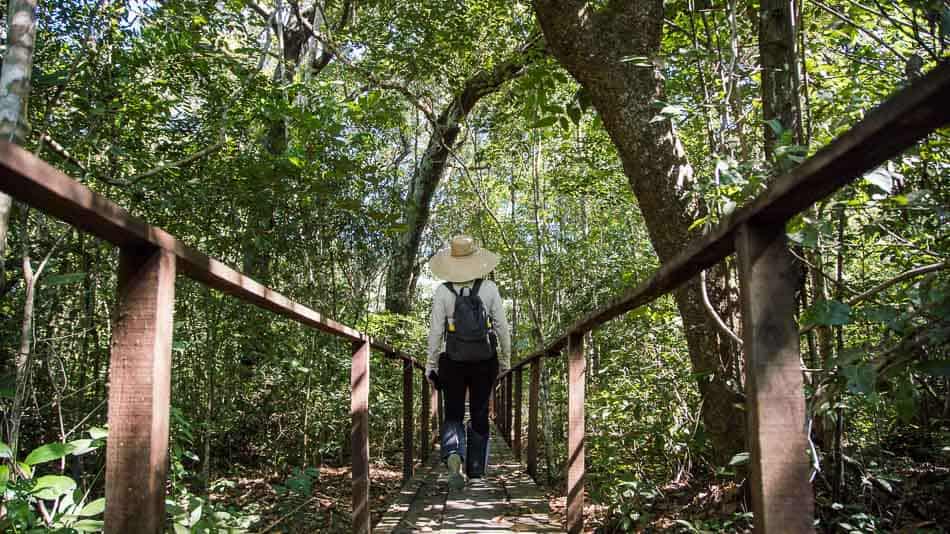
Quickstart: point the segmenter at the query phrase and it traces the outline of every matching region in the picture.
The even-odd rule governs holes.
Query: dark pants
[[[498,358],[477,362],[456,362],[442,355],[439,362],[439,378],[444,400],[444,422],[441,433],[441,452],[443,461],[454,452],[464,459],[466,454],[466,432],[463,424],[465,408],[465,395],[468,390],[472,430],[487,438],[489,434],[488,407],[493,385],[498,373]]]

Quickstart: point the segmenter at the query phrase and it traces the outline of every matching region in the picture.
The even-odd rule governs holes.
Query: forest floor
[[[946,498],[950,493],[950,462],[947,454],[930,455],[929,460],[883,452],[865,463],[849,457],[845,498],[835,500],[826,478],[817,478],[816,515],[819,519],[818,532],[950,532],[950,507]],[[211,497],[217,506],[234,508],[260,517],[250,531],[259,533],[350,532],[350,511],[351,473],[349,468],[324,466],[317,476],[315,471],[282,476],[249,471],[230,478]],[[588,503],[585,507],[586,532],[595,533],[634,532],[751,532],[751,518],[744,487],[736,482],[719,478],[695,478],[688,481],[672,483],[638,495],[621,513],[602,504]],[[372,524],[377,523],[401,488],[401,472],[398,466],[374,465],[372,469]],[[551,490],[549,497],[552,516],[564,525],[566,517],[565,497]]]

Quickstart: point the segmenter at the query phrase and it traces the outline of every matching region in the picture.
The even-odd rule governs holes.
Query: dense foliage
[[[425,263],[454,233],[467,232],[504,258],[494,276],[508,302],[517,360],[584,314],[650,275],[660,263],[614,144],[585,90],[546,51],[531,49],[506,78],[479,94],[470,112],[458,114],[442,177],[437,175],[413,270],[411,311],[399,315],[386,311],[387,273],[410,226],[415,188],[427,183],[427,145],[439,131],[435,120],[475,81],[541,38],[531,3],[519,1],[351,1],[68,0],[40,3],[26,146],[65,172],[148,222],[334,319],[388,339],[411,353],[423,355],[432,280]],[[815,478],[820,526],[829,531],[897,530],[909,524],[939,531],[950,519],[939,503],[950,491],[950,235],[950,140],[945,129],[794,220],[787,229],[803,271],[800,312],[809,419],[821,469]],[[763,190],[772,178],[845,131],[881,100],[948,57],[950,10],[944,1],[900,0],[796,2],[801,128],[761,119],[758,2],[667,1],[661,55],[628,59],[664,75],[667,96],[654,104],[657,121],[671,120],[697,176],[690,194],[710,208],[692,229],[702,231]],[[243,476],[274,480],[278,500],[310,497],[320,490],[323,469],[346,465],[349,453],[349,347],[180,277],[175,310],[170,515],[184,531],[261,528],[266,511],[236,505],[227,489]],[[0,447],[3,530],[101,528],[109,344],[115,298],[117,251],[22,204],[13,210],[0,295],[0,392],[5,428]],[[604,529],[679,528],[692,531],[745,529],[743,450],[726,463],[715,457],[701,417],[705,401],[695,385],[707,375],[692,368],[677,306],[669,296],[605,325],[588,335],[588,489]],[[401,366],[373,356],[370,454],[380,470],[400,454]],[[565,480],[566,370],[563,360],[547,359],[542,386],[544,483],[557,493]],[[19,446],[8,447],[22,335],[31,336]],[[23,258],[37,273],[34,324],[22,333],[27,293]],[[724,270],[725,298],[735,300],[737,282],[731,259]],[[738,360],[726,385],[741,399],[744,377]],[[779,141],[773,155],[762,148],[769,131]],[[596,1],[589,8],[608,11],[614,2]],[[735,308],[724,320],[737,329]]]

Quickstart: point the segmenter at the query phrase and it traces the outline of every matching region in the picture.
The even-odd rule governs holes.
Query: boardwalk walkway
[[[402,534],[412,532],[437,532],[452,534],[490,532],[494,534],[514,532],[522,533],[563,532],[563,528],[551,519],[547,498],[525,471],[501,438],[494,431],[491,441],[491,455],[488,475],[482,479],[470,481],[463,491],[448,491],[446,472],[439,462],[438,451],[433,451],[430,460],[418,469],[416,476],[405,485],[400,495],[374,529],[375,534]]]

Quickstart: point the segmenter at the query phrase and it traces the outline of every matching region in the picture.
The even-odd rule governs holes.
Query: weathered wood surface
[[[417,470],[417,474],[404,488],[400,495],[374,529],[375,534],[400,534],[414,532],[435,532],[456,534],[489,532],[496,533],[532,533],[563,532],[563,528],[551,518],[547,498],[535,484],[515,458],[498,431],[494,429],[491,441],[489,472],[485,478],[470,481],[462,491],[449,491],[444,467],[441,463],[437,451],[432,454],[432,459]]]
[[[742,308],[743,348],[746,354],[746,406],[750,447],[751,491],[756,532],[814,533],[813,492],[809,479],[810,464],[806,453],[808,444],[805,432],[805,402],[800,361],[800,338],[795,320],[799,267],[786,246],[785,225],[780,224],[743,226],[737,236]]]
[[[402,422],[403,442],[403,479],[407,480],[411,478],[413,474],[414,462],[413,452],[414,446],[414,438],[415,430],[413,420],[413,370],[411,362],[403,360],[403,418]]]
[[[369,422],[368,417],[370,382],[370,347],[368,341],[354,342],[351,371],[351,444],[353,533],[358,534],[370,533],[370,510],[369,505],[370,493],[369,462]]]
[[[585,336],[581,334],[571,336],[568,351],[568,453],[567,468],[568,472],[567,489],[567,528],[570,533],[579,534],[583,531],[584,519],[583,515],[585,468],[585,393],[586,377]]]
[[[110,358],[108,420],[110,427],[109,445],[106,451],[106,498],[110,504],[105,511],[105,532],[110,533],[139,532],[145,534],[162,532],[165,518],[164,506],[168,448],[171,363],[175,277],[175,258],[169,253],[155,249],[134,251],[122,249],[118,278],[118,299]]]
[[[566,347],[571,333],[585,333],[602,324],[627,312],[649,303],[670,292],[734,252],[736,231],[744,224],[782,223],[915,144],[933,131],[950,123],[950,62],[945,62],[868,113],[863,120],[788,173],[774,180],[768,189],[725,219],[708,233],[684,245],[682,252],[660,267],[651,277],[578,320],[561,335],[514,366],[511,371]]]
[[[540,373],[542,363],[540,359],[536,359],[531,362],[530,369],[529,402],[527,446],[526,457],[527,470],[529,474],[537,478],[538,440],[538,416]]]

